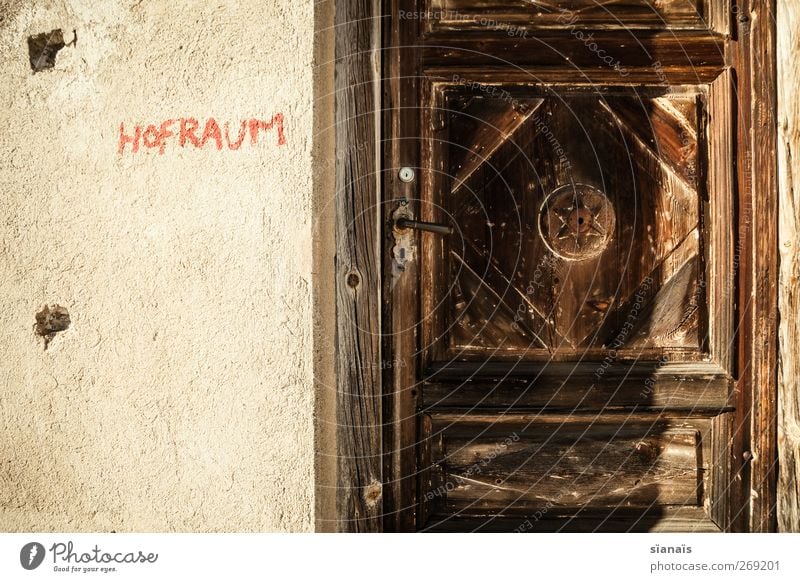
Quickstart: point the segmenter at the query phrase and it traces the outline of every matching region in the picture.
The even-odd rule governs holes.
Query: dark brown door
[[[743,508],[732,467],[744,452],[735,432],[737,262],[736,233],[748,210],[737,202],[735,71],[727,0],[629,0],[624,2],[503,0],[393,0],[385,5],[384,98],[385,343],[391,422],[386,425],[387,529],[477,531],[734,530]],[[448,233],[415,220],[451,227]]]

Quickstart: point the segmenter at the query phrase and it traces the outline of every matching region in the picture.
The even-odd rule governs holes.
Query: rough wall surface
[[[157,531],[306,531],[314,528],[312,268],[312,111],[313,3],[287,0],[169,0],[53,0],[46,2],[0,0],[0,373],[0,530]],[[213,128],[204,147],[179,144],[177,121],[164,149],[129,146],[119,154],[120,130],[182,118],[199,119],[198,139],[208,118],[229,123],[235,136],[243,119],[269,120],[283,113],[285,144],[280,145],[276,128],[262,130],[253,145],[248,131],[240,149],[217,148]],[[59,28],[68,44],[75,29],[78,41],[59,50],[54,69],[32,74],[27,37]],[[36,314],[44,304],[68,308],[72,326],[55,336],[47,348],[33,330]]]

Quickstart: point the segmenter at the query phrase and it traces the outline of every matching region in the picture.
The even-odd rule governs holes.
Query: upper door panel
[[[702,259],[700,251],[701,199],[696,172],[698,161],[698,94],[649,98],[631,93],[616,95],[579,94],[518,101],[517,112],[511,103],[471,94],[455,96],[449,102],[451,141],[448,150],[452,183],[444,206],[461,231],[450,242],[450,276],[453,312],[449,329],[450,349],[460,354],[475,348],[518,353],[539,349],[581,351],[604,347],[623,348],[639,355],[646,348],[700,349],[703,292]],[[505,128],[503,119],[518,119],[519,127]]]
[[[699,86],[600,89],[595,86],[477,86],[439,84],[440,104],[429,156],[442,166],[431,174],[422,194],[431,211],[423,218],[452,223],[457,229],[451,237],[424,239],[432,248],[424,273],[423,300],[430,315],[422,325],[434,350],[433,360],[465,360],[508,357],[541,360],[564,358],[604,359],[611,349],[621,358],[681,361],[719,360],[720,354],[731,349],[714,341],[729,318],[730,297],[721,291],[730,243],[716,236],[727,228],[714,220],[732,195],[726,181],[718,179],[726,170],[709,162],[712,150],[717,161],[727,159],[724,118],[711,113],[719,89]]]

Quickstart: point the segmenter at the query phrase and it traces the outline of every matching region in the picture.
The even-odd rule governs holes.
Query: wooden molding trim
[[[740,3],[735,59],[737,74],[739,160],[743,160],[738,169],[739,199],[739,246],[744,267],[739,277],[740,290],[738,316],[739,341],[737,411],[733,433],[741,445],[731,450],[745,451],[741,458],[732,458],[734,497],[738,496],[739,508],[732,517],[734,531],[773,532],[777,527],[776,500],[777,470],[777,346],[778,250],[777,133],[777,101],[775,0],[750,0]]]

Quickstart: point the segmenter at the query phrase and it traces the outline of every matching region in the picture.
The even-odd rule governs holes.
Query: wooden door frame
[[[383,265],[387,249],[384,241],[386,219],[382,190],[386,177],[383,173],[382,108],[398,107],[396,96],[384,92],[383,75],[396,79],[402,65],[391,47],[401,38],[381,14],[389,14],[397,0],[343,0],[336,3],[335,37],[336,211],[336,342],[337,476],[336,509],[339,532],[375,532],[405,529],[395,517],[401,484],[393,475],[402,458],[398,444],[408,437],[400,420],[408,412],[409,398],[393,393],[393,375],[398,372],[383,353],[382,320],[393,315],[383,304]],[[745,451],[744,455],[731,454],[732,498],[743,511],[731,511],[732,528],[738,531],[775,531],[777,527],[776,504],[777,465],[778,257],[777,100],[775,0],[738,0],[732,19],[734,48],[729,62],[737,71],[737,169],[739,220],[734,265],[739,268],[736,325],[738,329],[737,383],[734,396],[737,409],[732,451]]]

